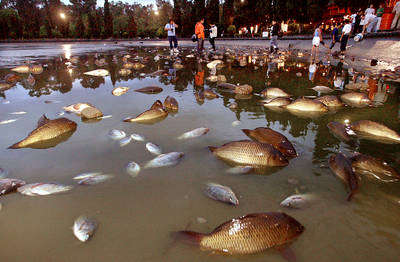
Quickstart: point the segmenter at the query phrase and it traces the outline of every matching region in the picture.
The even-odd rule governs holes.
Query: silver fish
[[[108,135],[109,137],[114,140],[118,140],[122,139],[126,137],[126,133],[123,131],[114,129],[112,130],[108,133]]]
[[[15,112],[9,113],[12,115],[22,115],[28,113],[24,111],[17,111],[19,112]]]
[[[28,184],[18,188],[17,191],[22,194],[25,195],[32,196],[47,195],[65,192],[70,190],[74,187],[68,186],[55,183],[34,183],[32,184]]]
[[[210,129],[209,128],[201,127],[187,132],[178,137],[178,139],[184,139],[195,138],[203,135],[208,133]]]
[[[88,173],[83,173],[78,175],[72,178],[75,180],[80,180],[84,179],[98,175],[103,174],[100,172],[92,172]]]
[[[250,172],[254,169],[253,168],[252,166],[238,166],[230,168],[227,171],[227,173],[232,174],[245,174]]]
[[[99,76],[103,77],[104,76],[108,76],[109,74],[109,72],[107,70],[103,69],[99,69],[95,70],[83,73],[86,75],[93,76]]]
[[[139,165],[135,162],[131,161],[133,162],[129,162],[126,167],[126,170],[129,175],[133,177],[136,177],[139,173],[141,169]]]
[[[97,222],[84,216],[80,216],[75,220],[73,228],[73,232],[74,234],[80,241],[85,242],[93,235],[97,227]]]
[[[209,197],[215,200],[223,202],[234,205],[239,205],[239,201],[234,193],[231,188],[219,184],[213,183],[207,183],[204,193]]]
[[[155,158],[147,163],[144,168],[156,168],[161,167],[172,166],[178,164],[180,159],[184,156],[184,153],[182,152],[171,152],[169,153],[160,155]]]
[[[131,134],[131,137],[133,140],[142,142],[146,141],[146,138],[141,135],[137,134]]]
[[[123,147],[129,144],[132,140],[131,136],[127,136],[129,137],[126,137],[120,140],[119,143],[120,147]]]
[[[302,208],[307,207],[314,198],[312,195],[308,194],[297,194],[288,197],[279,204],[283,207],[298,209]]]
[[[112,118],[112,115],[105,115],[107,116],[98,117],[98,119],[105,119]]]
[[[157,145],[150,142],[148,142],[147,144],[146,142],[146,147],[149,152],[155,155],[159,155],[163,153],[162,152],[161,148]]]
[[[0,121],[0,125],[3,124],[7,124],[12,123],[18,120],[19,119],[10,119],[6,120]]]
[[[91,176],[80,180],[78,183],[80,185],[93,185],[101,183],[114,177],[113,175],[105,174],[98,174]]]
[[[238,119],[237,121],[233,121],[231,125],[234,127],[240,125],[241,123]]]

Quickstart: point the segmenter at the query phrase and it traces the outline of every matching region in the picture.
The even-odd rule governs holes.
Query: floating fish
[[[136,177],[139,173],[141,169],[139,165],[135,162],[131,161],[133,162],[129,162],[126,167],[126,170],[129,175],[133,177]]]
[[[3,178],[1,179],[0,180],[0,196],[3,195],[7,194],[16,190],[20,187],[25,185],[26,184],[25,181],[17,179]]]
[[[120,140],[126,137],[126,133],[123,131],[114,129],[112,130],[108,133],[108,135],[109,137],[114,140]]]
[[[228,255],[243,254],[252,254],[261,252],[274,247],[280,247],[291,242],[301,235],[305,228],[296,220],[290,216],[284,213],[272,212],[267,213],[261,213],[251,214],[241,217],[233,219],[222,224],[209,233],[205,234],[191,231],[178,231],[178,236],[190,243],[196,244],[203,250],[217,251]]]
[[[73,188],[72,186],[68,186],[55,183],[34,183],[32,184],[27,184],[18,188],[17,191],[22,194],[24,195],[33,196],[40,196],[54,194],[61,193],[69,191]]]
[[[232,174],[246,174],[254,170],[255,169],[251,166],[237,166],[235,167],[229,168],[227,171],[227,173]]]
[[[62,108],[67,112],[74,113],[80,116],[83,110],[87,108],[94,107],[94,106],[88,103],[75,103],[77,104],[72,104],[68,106]]]
[[[219,147],[209,147],[210,151],[216,156],[221,159],[238,165],[247,165],[259,167],[274,166],[287,166],[289,162],[283,155],[270,144],[264,144],[257,142],[246,140],[238,141],[230,142]]]
[[[285,107],[288,110],[300,111],[313,112],[328,112],[329,110],[324,104],[318,101],[313,100],[309,99],[302,98],[298,98],[293,102]]]
[[[159,93],[163,91],[163,89],[157,86],[149,86],[147,87],[146,87],[134,90],[136,92],[138,92],[150,94],[155,94]]]
[[[160,155],[155,158],[147,163],[144,167],[145,168],[154,168],[172,166],[178,164],[180,160],[184,155],[184,153],[182,152],[170,152],[172,153],[162,154]]]
[[[290,104],[291,102],[292,101],[288,98],[284,97],[279,97],[269,100],[265,100],[261,101],[264,107],[277,107],[286,106]]]
[[[112,118],[112,115],[108,115],[100,117],[97,119],[107,119]]]
[[[15,112],[9,113],[12,115],[22,115],[28,113],[24,111],[17,111],[19,112]]]
[[[164,109],[163,103],[159,100],[156,100],[150,108],[151,109]]]
[[[0,125],[5,124],[13,123],[14,122],[18,120],[19,119],[10,119],[6,120],[0,121]]]
[[[235,94],[244,95],[248,95],[252,93],[253,91],[253,87],[249,85],[245,84],[247,85],[243,85],[237,86],[236,87],[234,91]]]
[[[146,138],[144,136],[137,134],[131,134],[131,138],[136,141],[142,142],[146,141]]]
[[[53,147],[62,142],[66,140],[76,131],[77,125],[75,122],[70,120],[66,118],[60,118],[52,120],[48,119],[44,114],[38,121],[37,128],[32,131],[26,138],[20,141],[9,147],[9,149],[30,148],[43,149]]]
[[[151,153],[155,155],[160,155],[162,152],[161,148],[157,145],[150,142],[146,143],[146,149]]]
[[[352,139],[347,130],[345,125],[342,124],[334,121],[329,123],[328,122],[327,127],[328,127],[330,132],[337,138],[342,141],[346,142],[350,142]]]
[[[219,184],[213,183],[207,183],[206,187],[204,191],[207,196],[215,200],[234,205],[236,206],[239,205],[239,201],[234,193],[231,188]]]
[[[17,83],[21,78],[21,77],[17,75],[10,73],[12,74],[7,74],[4,79],[5,79],[6,83],[13,85]]]
[[[210,129],[209,128],[201,127],[187,132],[178,137],[178,139],[186,139],[195,138],[204,135],[208,133]]]
[[[264,97],[270,98],[285,97],[289,98],[292,95],[290,95],[281,89],[277,88],[270,88],[272,87],[264,89],[261,93],[261,95]]]
[[[372,103],[371,101],[366,94],[362,93],[350,92],[352,93],[346,93],[341,95],[340,98],[343,102],[350,106],[354,107],[358,107],[360,108],[365,107],[371,104]]]
[[[212,69],[217,67],[217,65],[222,64],[223,64],[223,61],[221,60],[215,60],[207,64],[207,68]]]
[[[338,97],[329,95],[327,95],[315,99],[315,101],[318,101],[322,103],[329,108],[336,108],[344,106],[344,104],[340,101]]]
[[[73,227],[73,232],[74,234],[80,241],[85,242],[91,237],[92,237],[97,227],[97,223],[95,220],[88,218],[84,216],[81,216],[75,220]]]
[[[230,124],[235,127],[235,126],[239,126],[241,123],[241,121],[238,120],[234,121]]]
[[[347,201],[351,201],[351,200],[356,192],[357,192],[359,188],[359,184],[357,176],[354,173],[352,169],[352,165],[350,160],[346,158],[343,154],[339,153],[336,155],[332,155],[329,160],[329,165],[334,174],[342,180],[350,190],[350,193],[347,198]]]
[[[234,90],[236,89],[237,85],[236,85],[229,83],[219,83],[217,86],[221,88],[229,89]]]
[[[164,72],[165,74],[165,70],[158,70],[154,72],[147,75],[148,76],[159,76],[163,74]]]
[[[122,121],[127,122],[148,123],[152,123],[160,121],[164,119],[168,116],[168,112],[162,108],[157,108],[155,109],[150,109],[144,112],[133,118],[131,117],[126,118]]]
[[[83,73],[86,75],[93,76],[95,76],[102,77],[110,75],[109,74],[109,72],[107,70],[103,69],[99,69],[95,70]]]
[[[366,175],[376,179],[383,182],[393,182],[400,181],[400,174],[394,169],[385,162],[379,159],[363,154],[358,153],[350,158],[354,172],[359,175]]]
[[[30,71],[30,69],[28,65],[20,65],[22,66],[18,66],[10,70],[18,73],[29,73]]]
[[[102,174],[101,172],[91,172],[87,173],[83,173],[78,175],[72,178],[75,180],[80,180],[95,176]]]
[[[120,147],[123,147],[127,145],[132,141],[132,137],[130,136],[126,136],[128,137],[122,138],[123,139],[119,140],[119,143]]]
[[[314,196],[309,194],[296,194],[298,195],[293,195],[288,197],[280,203],[280,206],[289,208],[300,209],[309,206],[314,199]]]
[[[79,180],[78,183],[80,185],[93,185],[101,183],[114,177],[113,175],[105,174],[96,174],[94,173],[90,176],[88,176],[84,178]]]
[[[178,104],[178,103],[175,98],[168,96],[167,96],[164,102],[164,106],[165,108],[173,111],[177,111],[179,107]]]
[[[382,124],[373,121],[367,120],[361,120],[351,124],[350,128],[359,136],[361,136],[366,139],[381,141],[385,142],[385,141],[393,143],[400,143],[400,135],[395,131]]]
[[[116,87],[118,88],[114,88],[112,91],[112,94],[115,96],[120,96],[126,93],[131,88],[125,87]]]
[[[123,68],[124,69],[121,69],[118,71],[119,75],[123,76],[127,76],[131,74],[132,72],[131,70]]]
[[[312,88],[311,89],[313,90],[320,93],[330,93],[334,91],[334,90],[328,87],[324,86],[316,86]]]

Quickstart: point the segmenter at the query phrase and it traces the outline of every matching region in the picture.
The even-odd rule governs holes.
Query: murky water
[[[398,261],[400,254],[400,183],[383,183],[362,178],[360,191],[352,202],[346,202],[346,189],[327,167],[327,159],[335,152],[349,153],[355,151],[382,158],[399,170],[400,146],[360,140],[354,147],[341,142],[330,134],[325,124],[334,121],[367,119],[380,122],[396,130],[400,130],[398,93],[395,86],[385,84],[389,93],[372,94],[376,100],[387,100],[382,106],[360,109],[347,107],[317,118],[313,118],[265,109],[257,103],[261,96],[239,97],[206,80],[210,73],[205,64],[197,65],[195,58],[187,58],[188,50],[182,56],[184,69],[174,70],[172,62],[164,57],[156,63],[153,58],[156,54],[169,55],[165,49],[136,48],[97,54],[89,53],[79,56],[79,64],[67,66],[65,57],[39,61],[47,66],[41,75],[35,76],[36,84],[32,87],[26,82],[27,74],[12,88],[0,94],[0,120],[19,119],[15,122],[0,125],[0,167],[10,172],[8,176],[25,180],[29,183],[51,181],[74,185],[74,189],[68,193],[41,197],[27,197],[16,193],[1,197],[0,226],[1,261],[249,261],[284,261],[275,250],[256,255],[228,257],[201,251],[197,248],[174,242],[169,233],[186,228],[207,233],[226,220],[250,213],[282,210],[304,224],[306,231],[291,245],[300,261]],[[316,85],[341,86],[347,82],[347,70],[326,64],[317,66],[316,73],[312,74],[306,58],[290,58],[256,67],[252,64],[241,68],[236,62],[229,63],[217,73],[225,75],[230,83],[251,84],[258,94],[268,85],[278,87],[295,96],[314,96],[319,94],[309,88]],[[229,166],[217,159],[208,151],[207,146],[218,146],[230,141],[247,139],[240,129],[250,129],[266,126],[282,133],[293,143],[299,155],[286,167],[268,174],[233,175],[226,172]],[[78,124],[77,131],[66,141],[48,149],[6,149],[23,138],[36,127],[37,121],[44,113],[51,119],[57,118],[63,107],[78,102],[90,102],[111,118],[89,123],[72,114],[63,115]],[[185,157],[178,166],[155,169],[143,169],[135,179],[126,173],[125,166],[132,160],[141,165],[154,158],[142,142],[133,142],[123,147],[106,136],[111,129],[124,130],[127,134],[136,133],[143,135],[150,141],[161,146],[164,152],[176,151],[185,153]],[[168,95],[177,98],[180,111],[153,125],[147,125],[121,122],[127,116],[135,116],[144,111],[157,99],[164,100]],[[238,196],[241,205],[235,207],[211,200],[203,194],[204,185],[210,181],[230,186]],[[86,243],[81,243],[73,236],[71,228],[75,219],[83,213],[99,221],[99,227],[92,239]],[[293,210],[280,207],[279,203],[288,196],[297,193],[312,193],[319,199],[308,208]],[[113,179],[94,186],[79,186],[72,178],[77,174],[96,171],[116,175]],[[118,71],[123,65],[122,57],[129,53],[131,62],[137,56],[150,59],[142,61],[146,66],[127,77],[118,76]],[[201,137],[189,140],[177,140],[178,135],[198,127],[209,127],[211,132]],[[212,88],[221,97],[211,100],[197,101],[195,93],[203,88]],[[154,85],[161,86],[165,91],[152,95],[133,92],[133,89]],[[89,77],[82,73],[98,68],[107,68],[112,75],[107,77]],[[112,88],[119,86],[131,87],[130,91],[119,97],[111,95]],[[164,68],[168,74],[152,77],[144,75]],[[95,65],[95,55],[106,60],[108,65],[100,67]],[[4,67],[0,72],[1,79],[11,71]],[[231,110],[228,106],[235,101],[239,109]],[[27,111],[22,115],[11,115],[10,112]],[[207,219],[207,223],[199,224],[198,217]],[[231,123],[238,120],[240,124],[234,127]],[[74,56],[70,51],[64,55]]]

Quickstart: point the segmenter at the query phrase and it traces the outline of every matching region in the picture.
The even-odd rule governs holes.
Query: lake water
[[[286,111],[276,112],[259,105],[259,93],[267,86],[279,87],[295,97],[320,95],[309,88],[319,85],[342,87],[347,81],[347,69],[327,64],[318,64],[315,74],[310,74],[309,59],[292,54],[270,63],[260,54],[242,58],[248,62],[256,58],[257,69],[252,63],[242,67],[235,62],[227,62],[217,73],[225,76],[229,83],[250,84],[257,94],[243,99],[204,79],[211,74],[205,63],[198,64],[195,58],[185,58],[191,51],[185,48],[181,56],[184,68],[176,71],[172,66],[173,62],[166,57],[156,62],[153,58],[156,54],[168,57],[169,51],[163,48],[136,47],[98,53],[79,54],[79,63],[69,66],[65,64],[74,53],[68,49],[62,57],[37,61],[47,66],[42,74],[34,76],[37,83],[32,87],[26,82],[27,74],[12,88],[0,94],[0,120],[19,119],[12,123],[0,125],[0,167],[10,172],[9,177],[23,179],[28,183],[52,181],[75,186],[69,193],[39,197],[29,197],[14,193],[1,197],[0,226],[0,261],[260,261],[284,261],[275,250],[255,255],[227,257],[202,251],[195,247],[173,242],[170,232],[186,229],[207,233],[229,219],[250,213],[276,211],[282,211],[294,217],[306,227],[305,231],[291,246],[300,261],[400,261],[400,183],[385,183],[363,178],[361,182],[360,191],[350,203],[346,201],[347,189],[328,167],[329,156],[337,152],[350,153],[355,151],[381,158],[399,170],[400,158],[400,145],[390,145],[362,139],[352,146],[341,142],[330,133],[326,125],[331,121],[343,122],[366,119],[380,122],[395,130],[400,130],[398,89],[392,84],[383,85],[388,93],[375,94],[376,100],[385,101],[383,105],[365,108],[346,107],[316,118],[296,116]],[[282,133],[292,142],[299,155],[287,167],[265,174],[232,175],[226,172],[229,166],[208,152],[207,146],[218,146],[231,141],[248,139],[241,130],[266,126]],[[45,113],[51,119],[57,118],[62,107],[79,102],[89,102],[111,117],[97,122],[82,122],[80,117],[70,113],[63,116],[78,123],[77,131],[66,141],[48,149],[6,149],[11,145],[24,138],[34,129],[39,118]],[[150,141],[161,146],[164,152],[176,151],[185,153],[183,160],[177,166],[154,169],[142,169],[138,176],[133,178],[126,173],[125,166],[132,160],[142,165],[155,157],[145,149],[145,143],[133,142],[123,147],[106,136],[112,128],[143,135]],[[153,125],[121,122],[127,116],[135,116],[149,108],[156,99],[164,100],[168,96],[173,96],[179,102],[179,112]],[[231,187],[238,197],[241,205],[234,207],[207,198],[203,192],[206,182],[215,182]],[[82,214],[95,218],[100,224],[91,241],[82,243],[74,237],[71,228],[75,219]],[[279,203],[294,193],[311,193],[318,199],[309,207],[297,211],[280,207]],[[75,175],[86,172],[100,172],[114,174],[114,178],[98,185],[80,186],[72,179]],[[131,54],[130,62],[137,56],[150,59],[143,61],[146,66],[127,77],[117,75],[126,54]],[[209,134],[190,140],[177,140],[178,135],[198,127],[210,127]],[[220,98],[198,102],[194,94],[203,88],[211,88]],[[158,86],[164,89],[162,93],[149,95],[132,91],[147,86]],[[105,77],[84,76],[84,72],[105,67],[112,75]],[[112,89],[120,86],[131,87],[130,91],[119,97],[111,95]],[[164,68],[169,75],[150,77],[144,75]],[[95,65],[95,55],[100,59],[104,57],[108,65],[100,67]],[[11,71],[6,66],[0,70],[1,79]],[[239,109],[230,110],[229,105],[235,101]],[[9,114],[18,111],[27,111],[24,115]],[[207,223],[198,223],[198,217],[207,219]],[[235,126],[231,123],[239,120],[240,124]],[[261,59],[265,66],[257,65]]]

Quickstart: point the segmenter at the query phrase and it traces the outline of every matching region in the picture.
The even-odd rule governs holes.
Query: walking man
[[[217,28],[215,24],[211,24],[210,30],[209,41],[212,46],[214,52],[215,51],[216,51],[215,43],[215,39],[217,36]]]
[[[199,56],[203,53],[204,45],[205,34],[204,33],[204,27],[203,22],[204,24],[204,18],[201,18],[197,23],[195,27],[195,33],[197,37],[197,51]]]
[[[339,42],[339,31],[338,26],[335,22],[334,27],[334,29],[332,31],[332,41],[329,48],[331,51],[334,46],[335,46],[336,42]]]
[[[342,30],[342,34],[340,40],[341,43],[340,48],[342,55],[346,50],[347,44],[351,31],[351,25],[349,21],[347,20],[344,22],[346,23],[343,28]]]
[[[279,26],[278,26],[276,21],[274,19],[272,22],[271,32],[270,45],[270,53],[275,53],[278,49],[278,44],[277,39],[278,41]]]
[[[178,43],[176,35],[176,28],[178,28],[178,25],[175,24],[172,18],[171,17],[168,24],[166,24],[164,29],[167,31],[168,31],[168,39],[170,46],[171,53],[175,52],[177,53],[179,52],[177,48],[178,47]]]
[[[392,12],[395,13],[395,16],[392,23],[391,27],[392,31],[394,29],[400,29],[400,23],[399,19],[400,15],[400,1],[398,1],[394,7]]]

